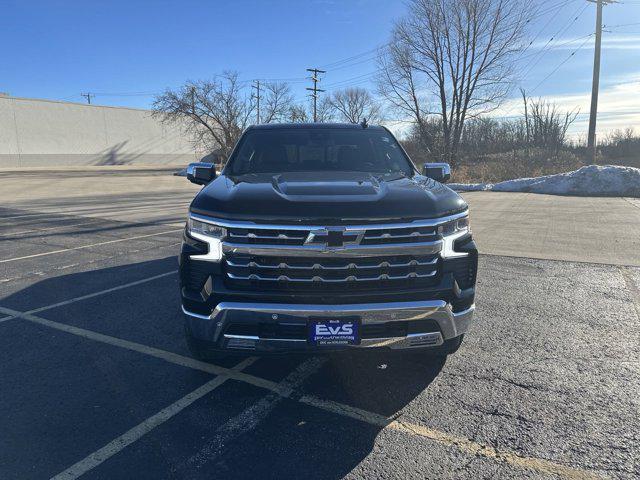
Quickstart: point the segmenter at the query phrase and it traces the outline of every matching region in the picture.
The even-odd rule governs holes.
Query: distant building
[[[0,93],[0,168],[15,167],[91,165],[183,165],[197,160],[202,153],[196,151],[189,137],[179,125],[167,125],[152,117],[149,110],[83,104],[77,103],[13,97]]]

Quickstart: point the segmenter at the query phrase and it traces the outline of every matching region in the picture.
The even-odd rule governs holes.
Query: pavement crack
[[[555,391],[536,384],[519,382],[502,376],[496,373],[489,375],[469,374],[446,372],[444,375],[466,379],[479,380],[490,382],[500,381],[528,391],[536,391],[548,393]]]

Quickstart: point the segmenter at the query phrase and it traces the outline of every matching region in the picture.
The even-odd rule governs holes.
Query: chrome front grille
[[[352,258],[323,258],[232,256],[226,256],[226,274],[228,279],[238,285],[270,284],[271,288],[285,288],[298,286],[315,287],[351,287],[392,286],[397,282],[412,283],[431,280],[438,275],[438,256],[432,255],[415,257],[407,256]]]
[[[321,245],[338,246],[376,245],[433,242],[438,240],[437,230],[435,226],[409,226],[405,225],[344,227],[298,227],[284,226],[280,228],[265,228],[257,226],[250,228],[228,228],[227,239],[228,243],[267,246],[279,245],[300,246],[317,246]]]
[[[230,288],[321,293],[328,290],[339,291],[363,290],[382,293],[392,291],[415,290],[437,284],[443,273],[441,254],[444,243],[439,226],[467,215],[463,212],[446,217],[398,223],[336,225],[264,224],[247,221],[231,221],[190,214],[195,220],[224,228],[225,233],[221,241],[210,243],[210,249],[218,249],[223,264],[224,282]]]

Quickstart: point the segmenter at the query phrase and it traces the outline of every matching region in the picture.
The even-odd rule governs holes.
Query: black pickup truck
[[[316,352],[360,348],[417,349],[434,356],[456,352],[473,318],[478,251],[470,233],[467,203],[444,184],[450,176],[448,164],[426,164],[420,173],[390,131],[383,127],[347,124],[286,124],[251,126],[243,134],[219,176],[211,163],[193,163],[187,169],[188,180],[204,186],[191,203],[180,256],[180,286],[188,345],[195,357],[209,360],[222,353]]]

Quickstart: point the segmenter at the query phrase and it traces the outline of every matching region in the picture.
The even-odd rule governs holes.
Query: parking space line
[[[87,261],[81,261],[74,263],[60,266],[56,266],[46,269],[35,271],[26,272],[26,274],[10,277],[0,279],[0,284],[25,279],[36,276],[41,278],[49,275],[53,275],[55,272],[79,266],[86,267],[95,264],[102,263],[121,257],[132,255],[138,253],[147,252],[151,250],[158,251],[169,248],[173,249],[181,244],[181,242],[177,242],[176,243],[148,246],[141,248],[121,251],[113,255],[104,255],[104,254]]]
[[[167,351],[81,328],[46,319],[29,313],[14,310],[4,307],[0,307],[0,312],[11,315],[51,328],[82,337],[103,343],[133,351],[157,358],[177,365],[218,375],[226,376],[268,390],[273,391],[283,396],[289,396],[291,391],[282,388],[275,382],[240,372],[235,372],[230,369]]]
[[[35,212],[31,213],[25,214],[10,216],[5,216],[1,219],[9,222],[15,219],[30,217],[52,215],[50,214],[54,212]]]
[[[108,218],[92,218],[82,223],[71,224],[54,226],[50,227],[34,229],[8,233],[0,236],[0,239],[19,240],[19,238],[14,238],[25,234],[32,233],[49,232],[53,230],[84,226],[89,226],[99,228],[106,228],[108,223],[116,223]],[[122,228],[132,229],[135,228],[159,226],[170,227],[181,227],[185,222],[174,222],[170,223],[156,222],[127,222]],[[80,234],[85,234],[86,232],[81,231],[79,232],[69,232],[69,234],[77,235]]]
[[[139,239],[168,234],[182,231],[182,229],[173,230],[149,234],[117,239],[93,244],[67,248],[63,249],[35,254],[7,259],[0,260],[0,263],[4,263],[21,260],[56,254],[71,251],[79,250],[88,248],[98,246]]]
[[[54,215],[66,217],[109,218],[105,216],[99,216],[107,212],[107,214],[114,211],[112,207],[102,208],[92,205],[85,205],[81,208],[61,210],[59,208],[51,206],[37,212],[11,216],[5,216],[0,219],[0,225],[5,225],[9,224],[16,219],[40,217]],[[165,202],[159,206],[156,202],[152,205],[148,204],[141,204],[125,205],[118,208],[118,212],[124,212],[124,213],[144,211],[151,211],[159,209],[166,210],[172,209],[185,211],[192,198],[191,196],[183,201],[173,201]],[[5,221],[8,223],[1,223]]]
[[[136,441],[155,428],[168,420],[198,400],[211,392],[226,382],[230,378],[227,376],[218,376],[142,422],[99,449],[52,478],[54,480],[69,480],[77,478],[91,470]],[[232,370],[241,371],[256,360],[253,356],[237,364]]]
[[[12,232],[2,235],[0,235],[0,239],[13,239],[13,237],[18,237],[22,235],[30,233],[43,232],[47,232],[52,230],[82,226],[89,225],[96,225],[96,220],[92,220],[88,222],[64,225],[35,229],[20,231],[16,232]]]
[[[93,293],[80,296],[52,304],[27,311],[26,313],[32,314],[71,304],[76,302],[92,298],[123,289],[153,281],[158,279],[177,274],[177,271],[167,272],[150,277],[120,285]]]
[[[302,395],[297,401],[330,412],[356,419],[369,424],[401,431],[432,440],[471,453],[506,462],[520,467],[532,469],[545,473],[550,473],[571,479],[589,479],[600,478],[589,472],[543,459],[521,456],[513,452],[499,451],[493,447],[437,430],[387,418],[378,414],[337,402],[321,399],[311,395]],[[282,397],[292,398],[293,388],[266,379],[194,359],[152,347],[49,320],[27,313],[0,307],[0,313],[11,315],[42,325],[103,343],[134,351],[167,361],[171,363],[229,378],[271,391]]]
[[[232,418],[216,429],[214,436],[194,455],[187,459],[183,464],[199,468],[219,455],[225,445],[236,438],[256,428],[273,410],[284,397],[271,392],[236,416]],[[280,386],[294,391],[300,387],[308,377],[317,372],[327,360],[325,357],[311,357],[300,364],[280,382]]]
[[[498,450],[486,444],[482,444],[466,438],[453,435],[442,431],[403,421],[389,419],[381,415],[337,402],[321,399],[312,395],[304,395],[298,400],[302,403],[327,411],[352,418],[382,428],[386,428],[431,440],[449,447],[454,447],[467,453],[505,462],[522,468],[535,470],[539,472],[574,480],[588,480],[601,478],[593,473],[540,458],[522,456],[512,452]]]
[[[478,443],[466,438],[460,437],[427,427],[395,420],[387,426],[394,430],[425,438],[450,446],[455,447],[470,454],[507,463],[525,469],[534,470],[546,474],[574,480],[594,480],[602,478],[594,473],[540,458],[523,456],[512,452],[502,451],[488,445]]]

